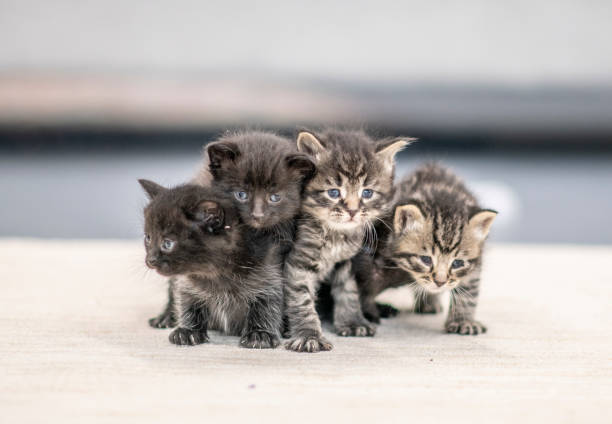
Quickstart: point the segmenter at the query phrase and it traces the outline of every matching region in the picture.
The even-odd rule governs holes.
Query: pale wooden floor
[[[143,252],[139,242],[4,240],[0,240],[0,274],[3,280],[0,301],[0,421],[8,423],[43,422],[233,422],[324,422],[331,418],[349,422],[554,422],[612,422],[612,314],[609,309],[612,298],[612,247],[497,245],[491,247],[486,261],[479,318],[489,326],[488,334],[471,338],[441,333],[444,316],[418,316],[405,312],[398,318],[385,321],[374,339],[342,339],[329,335],[336,348],[330,353],[299,354],[279,349],[272,351],[253,351],[237,348],[237,339],[212,333],[211,344],[182,349],[167,342],[167,331],[150,329],[145,321],[161,309],[165,283],[142,268]],[[405,291],[386,295],[401,304],[409,304]]]

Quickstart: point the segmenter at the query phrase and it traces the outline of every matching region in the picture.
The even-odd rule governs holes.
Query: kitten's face
[[[480,262],[482,246],[496,215],[493,211],[481,210],[468,219],[459,213],[451,219],[440,219],[440,217],[426,217],[415,204],[397,206],[394,218],[394,233],[385,253],[402,269],[410,273],[421,287],[432,293],[438,293],[455,288]]]
[[[223,141],[212,143],[207,149],[210,160],[210,168],[215,183],[225,192],[231,195],[244,223],[253,228],[270,228],[281,223],[290,221],[298,214],[301,204],[301,196],[304,180],[310,177],[314,172],[315,167],[313,162],[308,156],[294,152],[289,141],[271,135],[255,133],[258,138],[253,140]]]
[[[147,266],[165,276],[192,274],[202,274],[212,277],[217,274],[219,267],[224,265],[236,244],[238,228],[227,222],[229,220],[220,202],[207,189],[197,186],[183,186],[172,189],[166,189],[150,181],[140,180],[141,184],[151,199],[144,212],[145,217],[144,240]]]
[[[320,140],[310,133],[304,132],[298,136],[298,149],[307,153],[316,159],[317,173],[307,185],[303,202],[304,210],[321,221],[330,228],[339,231],[350,231],[367,225],[386,211],[389,206],[393,192],[394,155],[407,144],[407,140],[396,140],[379,145],[362,133],[339,132],[330,134]]]

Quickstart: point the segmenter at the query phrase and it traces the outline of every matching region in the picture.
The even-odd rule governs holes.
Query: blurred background
[[[229,129],[269,129],[292,136],[298,128],[328,124],[365,127],[375,135],[407,135],[421,140],[401,154],[397,173],[401,176],[423,160],[438,159],[450,165],[472,186],[484,206],[500,210],[491,238],[500,242],[612,244],[612,26],[611,1],[503,1],[469,0],[461,2],[376,1],[154,1],[0,0],[0,237],[89,238],[135,238],[141,235],[141,210],[145,200],[135,179],[145,177],[168,185],[187,181],[199,165],[203,145]]]

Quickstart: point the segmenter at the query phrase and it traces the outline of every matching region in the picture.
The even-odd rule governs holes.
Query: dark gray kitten
[[[320,283],[326,279],[331,282],[331,291],[334,302],[333,318],[336,334],[343,336],[373,336],[375,330],[362,315],[357,286],[352,272],[350,259],[361,249],[365,236],[371,234],[373,221],[389,210],[393,193],[394,155],[409,142],[404,139],[390,139],[375,141],[361,131],[348,131],[328,130],[318,135],[308,132],[300,133],[297,140],[298,149],[314,158],[317,166],[317,173],[306,185],[302,205],[302,212],[297,221],[297,233],[293,248],[287,257],[284,267],[286,312],[289,322],[291,340],[287,344],[287,348],[296,351],[316,352],[322,350],[330,350],[333,345],[322,336],[321,324],[315,308],[316,293]]]
[[[170,335],[170,342],[180,345],[193,345],[208,342],[207,329],[219,330],[225,334],[241,336],[240,345],[249,348],[273,348],[278,346],[282,320],[282,279],[280,273],[280,257],[277,244],[267,243],[250,236],[248,227],[241,223],[238,212],[230,200],[209,188],[193,185],[184,185],[169,190],[147,180],[138,180],[151,200],[145,209],[145,231],[146,265],[163,275],[172,278],[170,307],[177,327]]]
[[[245,131],[243,132],[229,133],[207,146],[205,150],[203,165],[191,182],[203,186],[213,186],[230,197],[244,224],[254,230],[245,235],[252,239],[253,243],[268,243],[272,240],[279,245],[283,256],[288,252],[292,245],[294,234],[294,218],[299,213],[304,183],[315,173],[315,162],[306,155],[297,151],[295,142],[270,132],[258,131]],[[175,326],[171,296],[173,280],[170,280],[169,301],[164,311],[158,316],[149,320],[150,325],[156,328],[166,328]]]
[[[436,164],[427,164],[399,183],[396,204],[393,214],[386,218],[386,224],[379,227],[379,246],[374,257],[362,253],[353,260],[361,293],[363,309],[367,317],[374,321],[378,321],[378,309],[374,299],[383,289],[410,284],[416,291],[415,311],[419,313],[440,313],[439,293],[451,291],[451,304],[445,328],[448,333],[477,334],[486,332],[486,327],[474,319],[479,290],[483,245],[496,215],[494,211],[480,208],[475,198],[458,178],[448,170]]]

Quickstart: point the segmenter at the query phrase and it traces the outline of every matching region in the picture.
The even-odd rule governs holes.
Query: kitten
[[[333,319],[336,333],[342,336],[374,336],[375,329],[362,315],[357,286],[352,272],[350,259],[361,249],[365,236],[371,234],[372,222],[388,210],[393,193],[394,155],[409,143],[403,139],[387,139],[376,142],[361,131],[348,131],[328,130],[318,135],[308,132],[300,133],[297,140],[298,149],[314,158],[317,166],[317,173],[306,185],[302,205],[302,212],[297,221],[297,233],[293,248],[286,258],[284,271],[286,308],[291,338],[286,347],[291,350],[313,352],[332,349],[332,345],[323,337],[319,318],[315,308],[316,292],[321,281],[329,279],[334,303]]]
[[[476,200],[459,178],[446,169],[436,164],[427,164],[399,183],[396,204],[393,216],[386,219],[388,227],[381,226],[379,236],[379,247],[374,257],[361,254],[353,260],[359,284],[364,312],[373,321],[378,321],[378,309],[374,299],[383,289],[409,284],[416,290],[415,313],[436,313],[441,311],[439,294],[445,291],[451,292],[451,304],[445,326],[447,333],[477,334],[486,332],[486,327],[474,319],[479,290],[483,245],[497,212],[480,208]]]
[[[205,185],[209,182],[222,191],[232,195],[244,223],[251,227],[259,229],[268,229],[292,223],[293,219],[300,211],[300,202],[304,183],[315,173],[315,163],[307,155],[298,152],[294,143],[290,140],[271,133],[250,131],[226,135],[206,147],[208,169],[203,168],[193,181]]]
[[[230,200],[217,193],[212,189],[194,185],[184,185],[169,190],[148,180],[138,180],[151,200],[145,209],[145,232],[146,264],[160,274],[172,278],[170,306],[178,327],[168,336],[171,342],[178,345],[193,345],[208,342],[207,329],[218,330],[230,335],[241,336],[240,345],[249,348],[274,348],[278,346],[282,320],[282,281],[278,248],[275,244],[254,243],[249,235],[249,228],[242,224],[237,210]]]
[[[282,257],[290,250],[294,235],[294,218],[299,213],[304,183],[315,173],[315,165],[313,160],[303,153],[299,153],[293,141],[269,132],[247,131],[235,133],[229,133],[207,146],[205,150],[203,165],[191,182],[204,186],[213,186],[231,197],[244,223],[257,231],[250,231],[253,243],[260,242],[265,244],[271,240],[279,244]],[[156,328],[167,328],[175,325],[175,320],[172,314],[172,301],[171,296],[164,311],[158,316],[149,320],[150,325]],[[172,278],[169,282],[171,293],[173,282]]]

